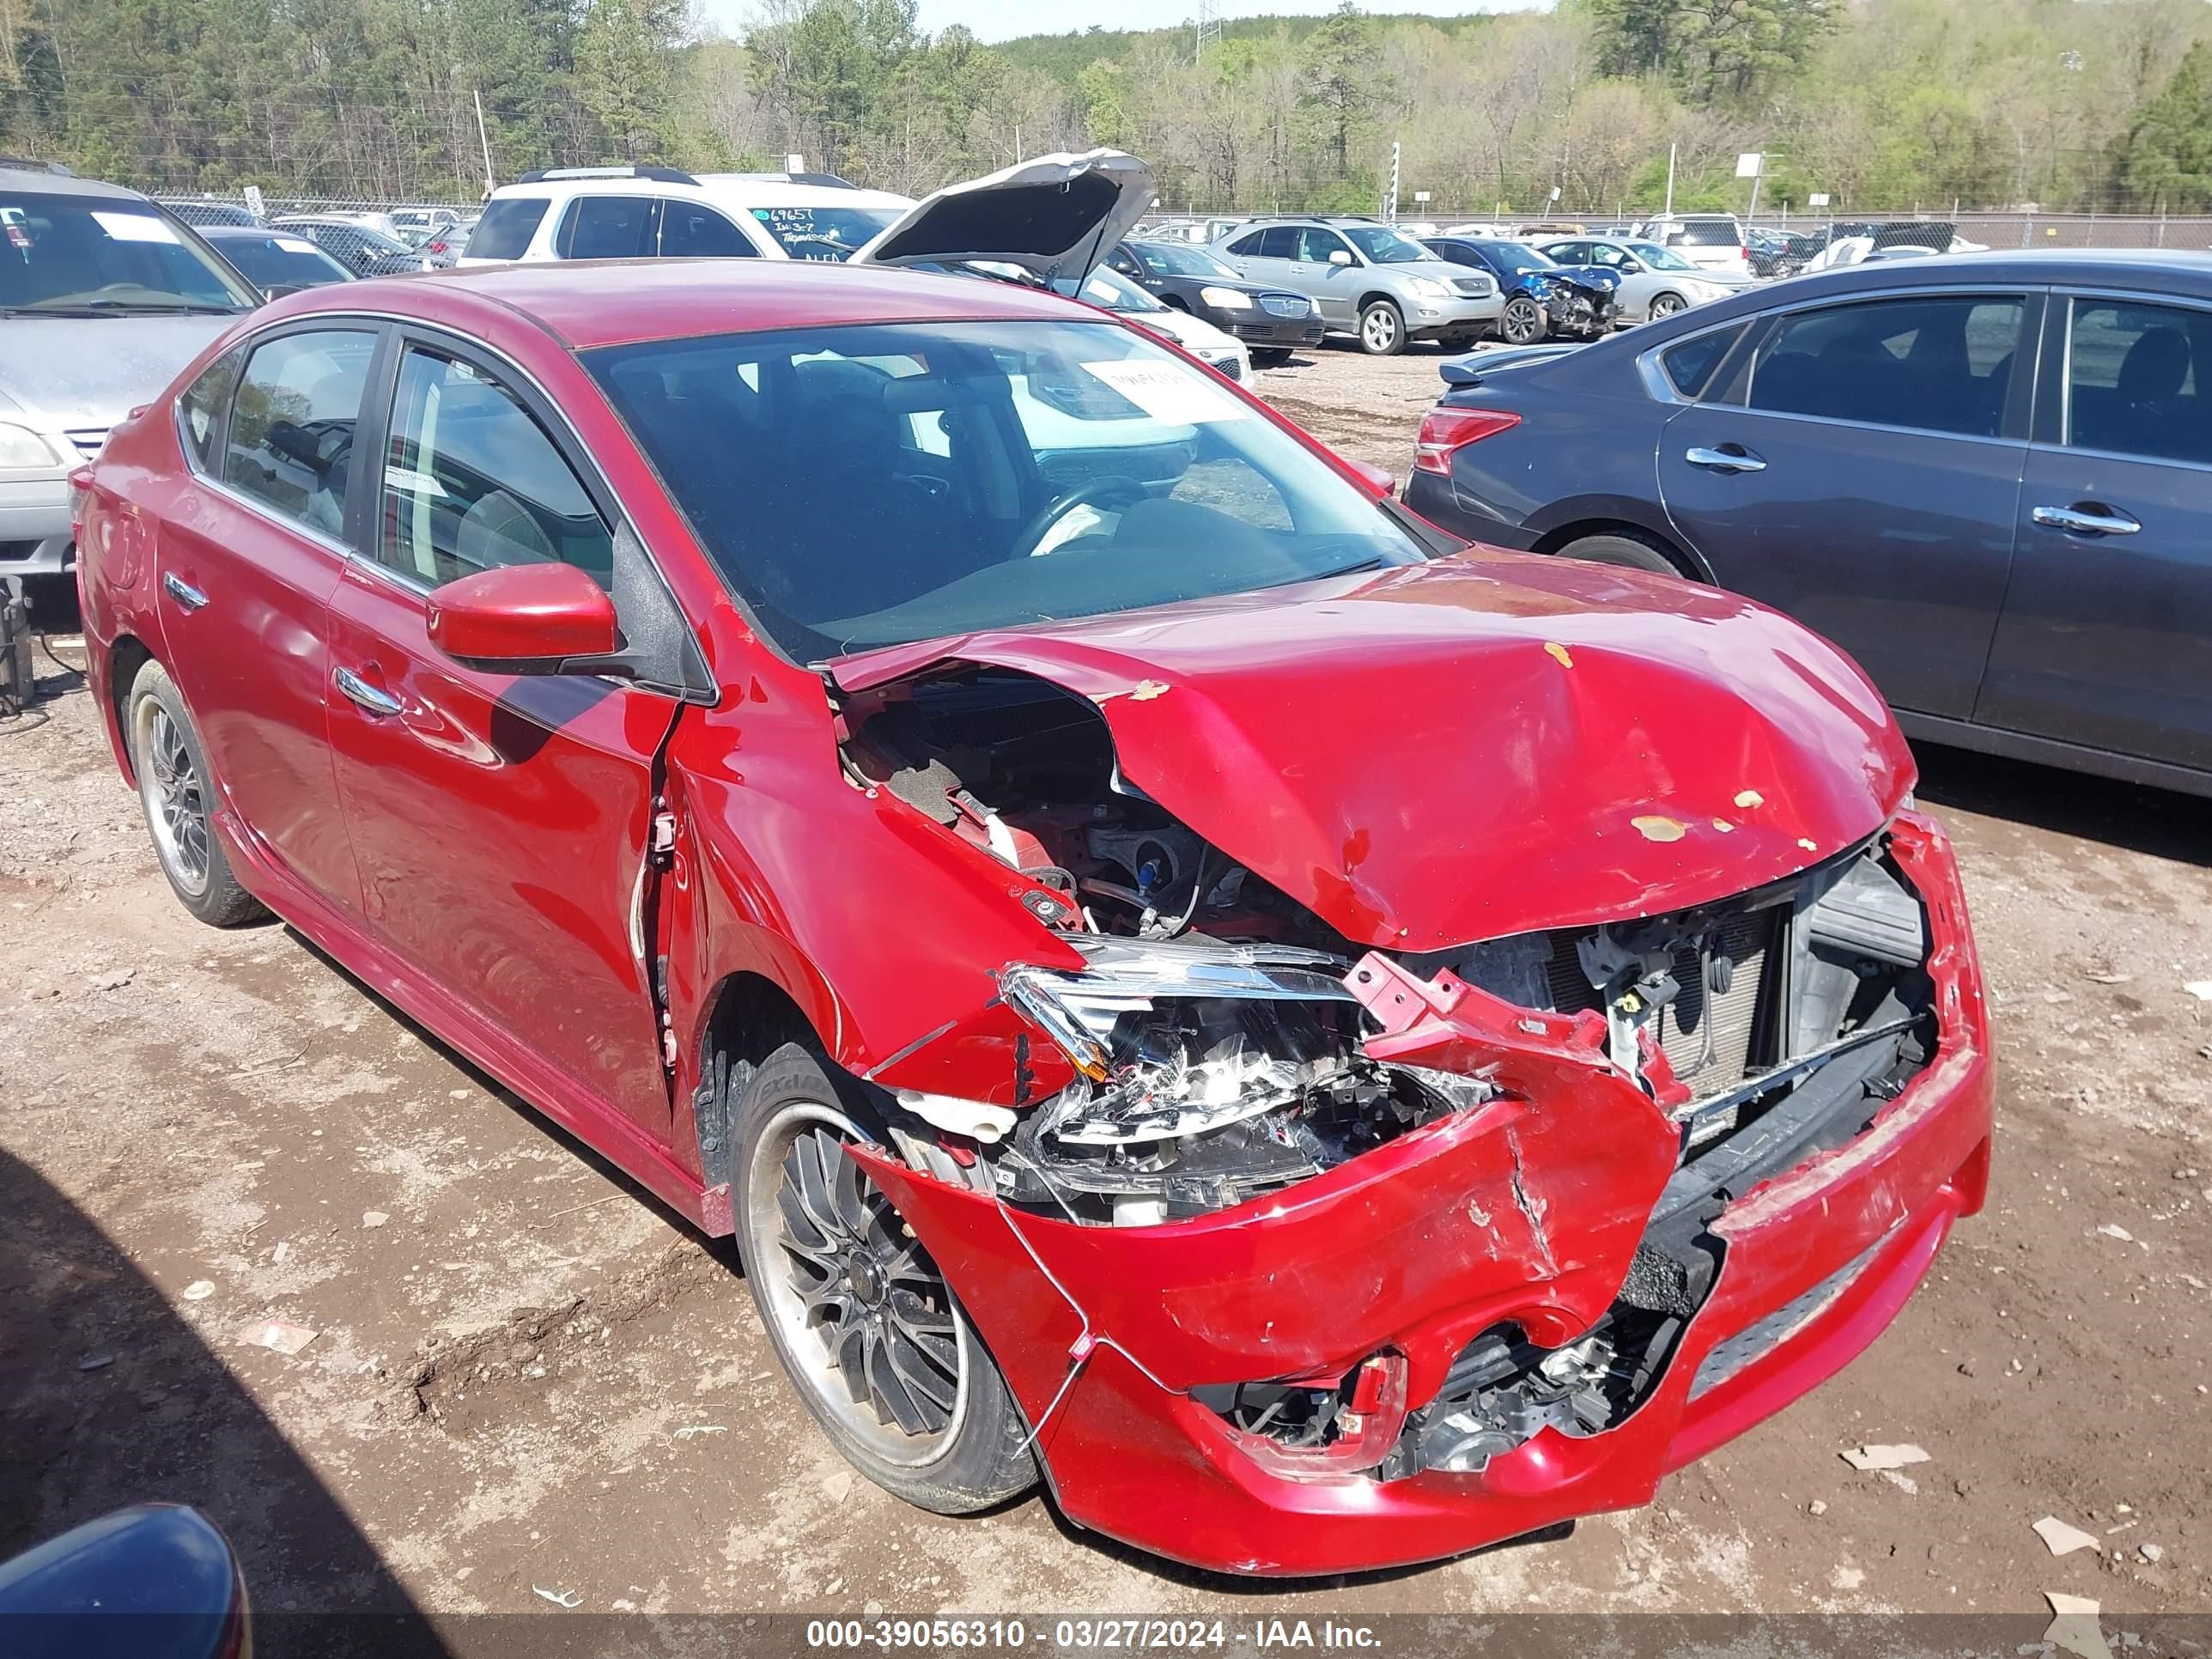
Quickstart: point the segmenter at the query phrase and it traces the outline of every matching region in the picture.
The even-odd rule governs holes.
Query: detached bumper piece
[[[872,1147],[854,1150],[947,1273],[1028,1418],[1063,1512],[1077,1523],[1209,1570],[1301,1576],[1446,1557],[1577,1516],[1648,1502],[1662,1477],[1761,1420],[1841,1368],[1877,1336],[1920,1281],[1954,1221],[1982,1204],[1992,1122],[1983,995],[1949,848],[1932,822],[1905,811],[1876,841],[1769,890],[1701,913],[1479,946],[1443,964],[1369,954],[1341,974],[1361,1019],[1359,1065],[1436,1101],[1393,1134],[1295,1181],[1223,1192],[1227,1206],[1163,1220],[1164,1205],[1031,1203],[1008,1182],[934,1176]],[[1312,964],[1275,957],[1248,965],[1291,991]],[[1256,1134],[1289,1108],[1205,1133]],[[1291,1114],[1285,1145],[1324,1122]],[[1583,972],[1553,974],[1564,948]]]

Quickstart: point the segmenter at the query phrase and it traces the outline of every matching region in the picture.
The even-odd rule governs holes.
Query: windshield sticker
[[[1108,386],[1155,420],[1167,424],[1200,424],[1222,422],[1246,418],[1249,411],[1232,396],[1196,373],[1175,364],[1127,359],[1081,364],[1085,372]]]
[[[173,228],[165,221],[153,215],[93,210],[91,216],[112,239],[118,241],[178,244],[179,240]]]
[[[315,244],[304,239],[278,235],[273,239],[276,246],[289,252],[311,254],[318,251]]]

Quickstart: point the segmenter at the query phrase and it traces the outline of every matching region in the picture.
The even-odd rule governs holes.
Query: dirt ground
[[[1960,1228],[1932,1279],[1866,1358],[1794,1408],[1665,1483],[1656,1504],[1441,1565],[1354,1579],[1251,1587],[1176,1569],[1073,1530],[1039,1496],[965,1522],[921,1514],[846,1472],[777,1372],[731,1250],[703,1241],[279,926],[216,933],[173,903],[78,678],[41,658],[50,701],[0,736],[0,1555],[109,1508],[150,1496],[203,1504],[239,1544],[258,1608],[411,1607],[435,1613],[652,1611],[1285,1613],[2042,1612],[2045,1589],[2087,1595],[2123,1617],[2212,1607],[2212,1004],[2185,987],[2212,979],[2212,804],[1931,750],[1921,792],[1955,834],[1997,1009],[2002,1125],[1990,1209]],[[1378,362],[1330,349],[1261,376],[1265,392],[1346,451],[1401,471],[1436,382],[1431,354]],[[1930,1455],[1897,1481],[1852,1470],[1838,1454],[1866,1443],[1915,1443]],[[2054,1559],[2030,1527],[2048,1514],[2096,1534],[2103,1547]],[[239,1340],[271,1319],[316,1334],[289,1356]]]

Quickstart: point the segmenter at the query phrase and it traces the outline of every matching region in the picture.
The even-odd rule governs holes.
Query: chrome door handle
[[[383,718],[398,714],[404,710],[400,700],[388,692],[368,684],[351,671],[341,667],[333,670],[333,683],[339,692],[374,717]]]
[[[2138,520],[2116,510],[2091,511],[2083,507],[2040,506],[2033,508],[2030,516],[2036,525],[2080,534],[2122,535],[2137,533],[2142,526]],[[2101,503],[2089,503],[2088,507],[2101,507]]]
[[[1686,451],[1685,459],[1688,464],[1702,468],[1750,473],[1764,471],[1768,464],[1747,450],[1694,447]]]
[[[173,572],[167,572],[162,576],[162,586],[166,592],[187,612],[197,611],[209,604],[209,596],[204,592],[191,586]]]

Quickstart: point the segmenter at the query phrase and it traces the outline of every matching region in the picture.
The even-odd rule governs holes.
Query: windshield
[[[754,218],[765,226],[789,256],[795,258],[841,263],[897,220],[902,210],[890,208],[777,206],[751,209]]]
[[[1423,559],[1422,550],[1374,501],[1233,392],[1134,331],[1102,319],[865,325],[735,335],[606,348],[583,356],[720,568],[771,637],[794,659],[814,661],[869,647],[1243,592]]]
[[[1637,242],[1626,245],[1629,252],[1650,268],[1664,270],[1692,271],[1699,269],[1682,256],[1669,249],[1650,242]]]
[[[1150,313],[1168,309],[1164,305],[1116,272],[1102,266],[1091,273],[1083,283],[1079,297],[1087,301],[1116,312]]]
[[[251,308],[258,299],[209,256],[168,217],[150,206],[125,198],[0,191],[0,311],[52,315],[102,316],[163,313],[232,313]]]
[[[350,272],[307,238],[281,231],[223,236],[215,240],[216,249],[245,276],[264,290],[280,285],[313,286],[350,280]]]
[[[1532,247],[1512,242],[1486,242],[1474,245],[1484,253],[1510,273],[1516,275],[1556,268],[1556,262]]]
[[[1233,270],[1214,256],[1194,246],[1150,242],[1129,245],[1138,259],[1154,275],[1166,275],[1237,283],[1242,280]]]
[[[1383,227],[1374,225],[1340,225],[1336,227],[1374,264],[1386,264],[1437,260],[1437,256],[1409,239]]]

